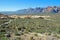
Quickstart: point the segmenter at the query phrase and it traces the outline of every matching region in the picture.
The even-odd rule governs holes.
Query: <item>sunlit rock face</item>
[[[59,13],[60,11],[60,6],[49,6],[47,7],[42,7],[30,8],[18,10],[14,11],[10,11],[2,12],[0,13],[7,14],[18,14],[16,15],[23,14],[35,14],[48,13]]]

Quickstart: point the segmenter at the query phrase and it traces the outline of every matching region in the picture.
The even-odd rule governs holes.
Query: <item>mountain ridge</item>
[[[60,7],[56,6],[50,7],[52,6],[50,6],[43,8],[41,7],[31,8],[18,10],[16,11],[6,11],[4,13],[4,11],[0,13],[5,14],[35,14],[48,13],[60,13]]]

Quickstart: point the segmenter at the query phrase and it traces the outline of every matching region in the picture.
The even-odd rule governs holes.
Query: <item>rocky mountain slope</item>
[[[7,14],[35,14],[48,13],[60,13],[60,7],[56,6],[50,7],[52,6],[50,6],[43,8],[39,7],[33,8],[24,9],[15,11],[6,11],[4,13],[4,11],[0,13]]]

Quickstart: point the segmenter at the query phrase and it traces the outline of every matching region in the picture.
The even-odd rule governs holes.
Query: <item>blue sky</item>
[[[15,11],[20,9],[33,8],[37,7],[41,7],[54,6],[60,6],[60,0],[0,0],[0,11]]]

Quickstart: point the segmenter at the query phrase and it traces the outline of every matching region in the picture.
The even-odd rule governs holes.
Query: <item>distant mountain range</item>
[[[12,14],[19,14],[17,15],[22,14],[35,14],[48,13],[60,13],[60,7],[54,6],[53,7],[49,6],[45,8],[38,7],[34,8],[31,8],[25,9],[14,11],[5,11],[4,13],[4,11],[0,13],[5,14],[9,14],[7,15]]]

